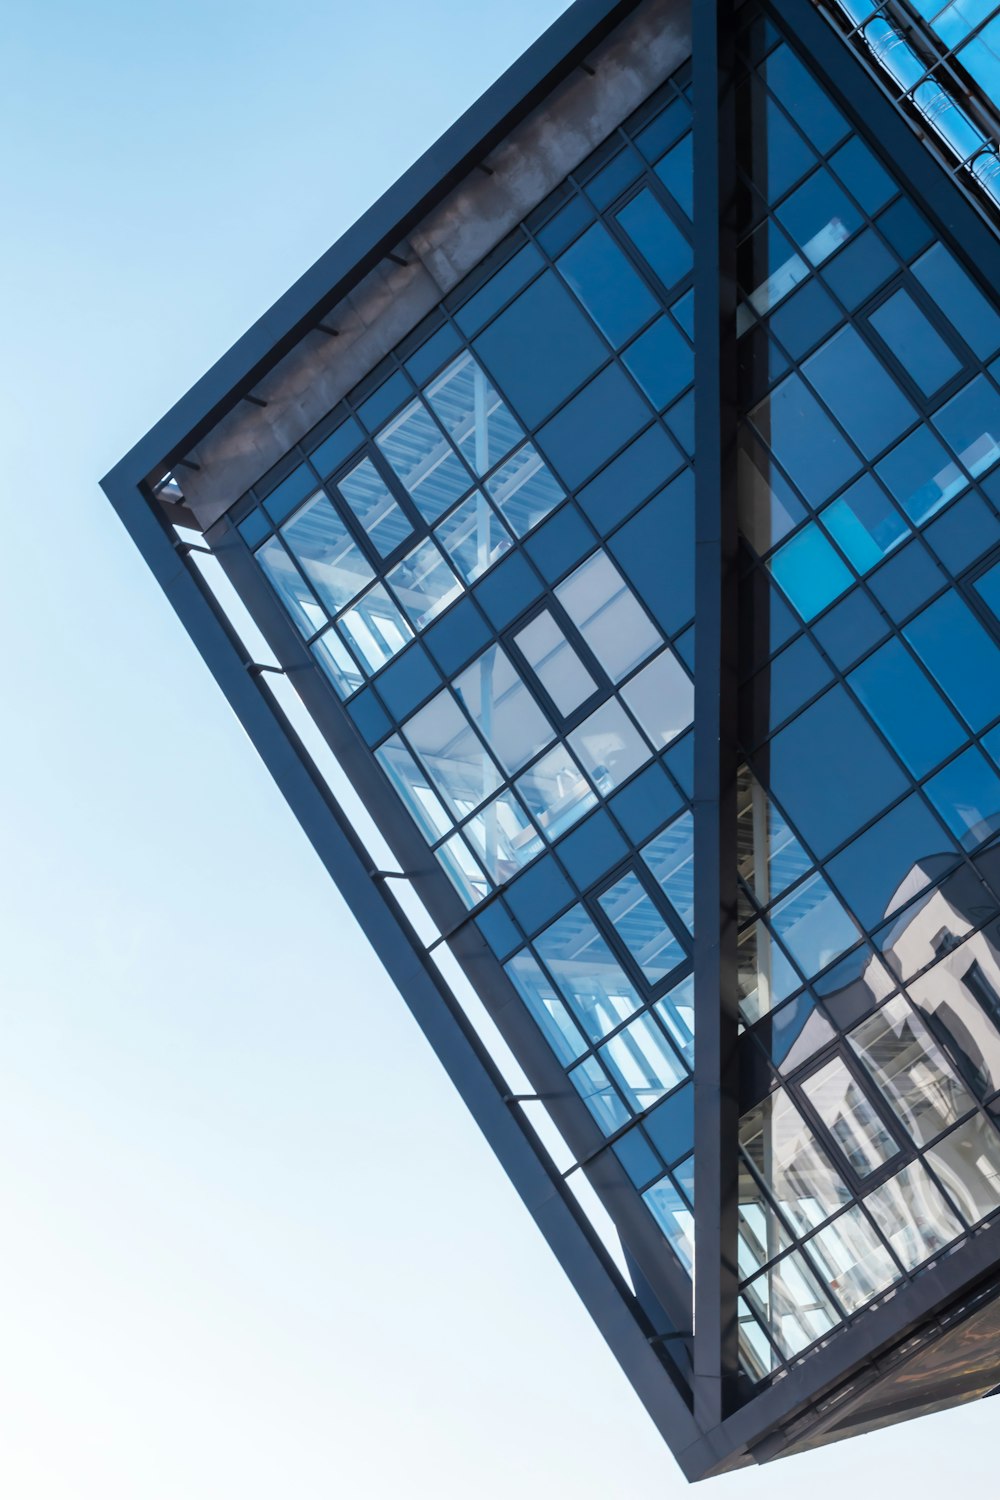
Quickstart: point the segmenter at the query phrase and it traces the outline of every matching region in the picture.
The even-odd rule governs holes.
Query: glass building
[[[1000,7],[981,0],[580,1],[288,292],[103,481],[106,491],[312,842],[688,1477],[699,1479],[992,1393],[1000,1384],[1000,295]]]

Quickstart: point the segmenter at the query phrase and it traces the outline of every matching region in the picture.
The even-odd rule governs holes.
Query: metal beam
[[[737,1297],[736,1238],[738,1091],[737,1078],[736,899],[736,705],[737,541],[735,491],[736,382],[736,276],[734,42],[733,0],[697,0],[693,7],[693,96],[694,118],[696,628],[695,633],[695,1176],[696,1226],[694,1313],[694,1405],[696,1420],[706,1433],[718,1426],[732,1406],[737,1375]]]

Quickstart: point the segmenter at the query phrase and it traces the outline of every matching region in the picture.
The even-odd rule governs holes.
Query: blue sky
[[[157,3],[9,6],[2,24],[5,82],[0,111],[6,230],[0,249],[5,294],[2,380],[4,551],[0,841],[0,1490],[21,1500],[163,1500],[508,1497],[679,1495],[685,1487],[658,1437],[341,903],[97,487],[98,477],[563,8],[546,0],[512,0],[488,12],[454,0],[366,5],[161,0]],[[982,1484],[995,1473],[994,1411],[987,1404],[714,1485],[718,1496],[871,1494],[889,1472],[900,1482]]]

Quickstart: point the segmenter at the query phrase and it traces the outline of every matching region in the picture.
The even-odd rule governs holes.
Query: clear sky
[[[686,1488],[660,1440],[365,943],[96,485],[100,475],[564,7],[555,0],[512,0],[488,9],[457,0],[346,5],[342,0],[9,1],[0,19],[2,192],[4,565],[0,601],[4,711],[0,739],[0,1492],[14,1500],[396,1500],[549,1500],[681,1495]],[[722,1497],[878,1495],[886,1483],[952,1490],[996,1479],[996,1408],[987,1404],[712,1485]]]

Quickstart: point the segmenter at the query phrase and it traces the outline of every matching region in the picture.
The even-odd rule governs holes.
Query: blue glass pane
[[[898,623],[904,620],[935,594],[945,581],[943,573],[930,551],[916,538],[911,538],[889,560],[870,575],[870,586],[872,593],[892,619]]]
[[[282,529],[282,536],[327,609],[334,614],[356,597],[374,576],[374,572],[325,494],[319,493],[298,510]]]
[[[571,489],[582,483],[609,457],[632,438],[650,419],[650,409],[618,366],[611,365],[597,376],[537,433],[538,444],[557,472]]]
[[[570,1080],[598,1124],[606,1135],[610,1135],[629,1121],[631,1115],[604,1071],[594,1058],[589,1058],[569,1074]]]
[[[949,591],[907,625],[904,634],[948,697],[974,730],[982,729],[996,717],[1000,700],[1000,649],[954,591]]]
[[[389,556],[412,534],[413,528],[371,460],[367,457],[341,479],[336,488],[381,557]]]
[[[868,596],[859,589],[855,589],[816,623],[813,629],[817,639],[837,666],[844,672],[889,632],[889,624]]]
[[[976,591],[1000,622],[1000,563],[996,563],[975,580],[974,586]]]
[[[654,424],[632,443],[576,496],[585,513],[602,534],[606,534],[634,508],[662,485],[683,463],[683,456],[659,424]]]
[[[557,267],[594,321],[613,345],[618,347],[658,311],[658,303],[602,224],[594,224],[557,261]]]
[[[971,850],[1000,829],[1000,778],[979,749],[973,745],[927,783],[927,793],[951,830],[965,848]]]
[[[920,427],[900,444],[876,466],[878,474],[914,524],[919,525],[930,517],[965,486],[966,480],[944,448],[927,427]]]
[[[920,778],[962,744],[968,735],[900,641],[893,639],[865,661],[847,680],[912,774]]]
[[[1000,316],[942,244],[936,242],[913,266],[914,274],[974,352],[981,358],[988,358],[1000,345]]]
[[[863,834],[829,864],[829,872],[858,918],[871,930],[927,885],[939,867],[942,854],[953,857],[950,841],[920,798],[913,793]]]
[[[608,546],[632,586],[663,628],[672,634],[685,625],[694,615],[694,492],[693,477],[689,469],[646,505],[612,536]]]
[[[302,635],[308,639],[326,622],[327,616],[287,551],[277,537],[273,537],[254,554],[256,559]]]
[[[897,262],[872,230],[866,229],[850,244],[824,265],[822,277],[848,309],[853,311],[898,270]]]
[[[530,953],[524,952],[517,955],[504,965],[506,972],[555,1053],[564,1064],[572,1063],[585,1049],[586,1043],[552,984]]]
[[[830,166],[869,215],[873,215],[897,193],[896,185],[873,154],[858,136],[853,136],[831,157]]]
[[[917,418],[916,410],[853,327],[846,327],[836,334],[803,365],[804,373],[863,453],[870,458],[890,444]]]
[[[910,376],[926,396],[931,396],[963,368],[958,358],[905,289],[898,289],[869,315],[869,321]]]
[[[862,575],[878,563],[909,534],[909,527],[871,475],[865,475],[822,512],[821,518],[825,527],[857,570]]]
[[[978,493],[971,491],[928,528],[924,538],[935,553],[956,576],[1000,541],[1000,524],[994,511],[988,507]]]
[[[777,217],[813,266],[821,265],[860,225],[862,217],[832,176],[825,168],[820,168],[776,210]]]
[[[475,351],[526,425],[536,426],[607,358],[607,346],[569,292],[561,284],[553,272],[543,275],[516,299],[475,342]]]
[[[643,188],[616,216],[618,222],[656,275],[668,290],[691,270],[694,261],[690,244],[648,188]]]
[[[535,246],[529,244],[524,246],[477,292],[453,313],[456,324],[467,335],[471,335],[485,324],[545,263]]]
[[[936,426],[970,473],[975,477],[986,471],[1000,458],[1000,395],[986,376],[979,375],[937,412],[933,419]]]
[[[771,924],[807,978],[823,969],[859,938],[858,930],[822,876],[817,873],[807,879],[774,907],[771,916]]]
[[[535,939],[535,949],[566,1002],[592,1041],[599,1041],[641,1006],[640,997],[582,906],[577,905]]]
[[[750,413],[751,420],[800,491],[811,504],[818,505],[857,471],[859,463],[850,447],[834,426],[800,377],[794,374],[784,381]]]
[[[768,55],[760,70],[768,86],[799,126],[821,152],[826,153],[848,132],[847,122],[789,47],[783,42]]]
[[[632,1110],[639,1114],[658,1101],[686,1076],[681,1065],[658,1023],[650,1013],[638,1017],[599,1049],[599,1056]]]
[[[310,462],[322,478],[325,478],[342,464],[363,442],[363,433],[353,418],[349,418],[315,449],[309,455]]]
[[[652,1111],[645,1122],[646,1131],[668,1164],[672,1165],[691,1151],[694,1144],[694,1086],[688,1084],[673,1093]]]
[[[693,219],[693,137],[690,132],[658,162],[655,169],[658,176],[689,219]]]
[[[416,399],[375,437],[378,446],[411,497],[419,512],[427,522],[434,522],[457,499],[471,488],[471,476],[424,404]]]
[[[818,857],[822,857],[904,791],[908,781],[866,720],[848,697],[843,687],[834,687],[773,738],[768,749],[768,778],[775,798],[783,807],[793,828]]]
[[[842,311],[816,277],[812,277],[796,291],[772,314],[769,325],[770,330],[794,359],[801,358],[842,320]],[[749,341],[746,335],[742,341],[745,345]],[[775,369],[774,376],[781,372]]]
[[[854,581],[851,572],[815,523],[811,522],[772,556],[768,565],[777,581],[805,621],[812,619],[848,588]]]
[[[685,959],[685,951],[666,924],[637,876],[630,871],[599,897],[599,904],[649,983],[656,984]]]
[[[693,816],[689,812],[683,814],[643,848],[641,853],[650,871],[674,910],[692,935],[694,930],[694,869]]]
[[[612,1147],[614,1153],[625,1169],[634,1185],[641,1190],[644,1186],[662,1173],[663,1163],[649,1144],[640,1127],[636,1126],[624,1134]]]
[[[250,512],[248,516],[238,524],[238,530],[244,541],[249,547],[253,548],[268,535],[271,530],[271,524],[264,512],[258,508]]]
[[[673,322],[664,315],[634,342],[623,355],[624,362],[653,405],[659,410],[673,401],[693,378],[694,360],[692,348]]]
[[[739,86],[737,108],[744,124],[741,142],[743,164],[762,198],[769,203],[775,201],[816,164],[816,154],[791,123],[784,111],[771,99],[762,85],[752,75]]]
[[[277,524],[283,521],[301,500],[316,489],[315,479],[309,465],[300,464],[266,496],[263,502],[264,508],[271,520]]]

